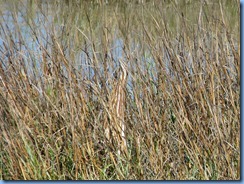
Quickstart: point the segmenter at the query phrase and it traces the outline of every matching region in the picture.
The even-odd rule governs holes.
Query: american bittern
[[[116,81],[113,89],[112,90],[111,97],[109,100],[109,106],[113,108],[112,109],[110,109],[111,114],[110,123],[111,124],[105,125],[105,134],[106,138],[110,141],[115,141],[118,145],[118,154],[120,155],[121,152],[127,154],[127,144],[125,136],[125,125],[124,121],[125,101],[125,90],[127,78],[127,72],[125,64],[120,59],[119,64],[120,62],[120,67],[118,73],[117,81]],[[111,135],[113,136],[111,138],[110,134]]]

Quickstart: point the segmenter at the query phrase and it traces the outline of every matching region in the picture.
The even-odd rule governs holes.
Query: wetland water
[[[33,73],[35,67],[35,75],[41,77],[43,74],[42,67],[43,57],[45,57],[50,65],[54,62],[52,56],[46,53],[55,54],[55,42],[60,43],[61,48],[69,64],[80,72],[84,78],[91,79],[94,74],[94,70],[98,70],[102,76],[106,70],[106,76],[111,76],[118,66],[118,59],[131,60],[130,67],[138,67],[142,71],[149,71],[153,80],[156,80],[155,57],[152,53],[152,49],[159,50],[163,53],[161,58],[166,66],[166,71],[170,62],[170,57],[166,48],[162,43],[166,31],[172,40],[167,40],[178,55],[183,54],[185,59],[187,60],[186,67],[191,68],[192,56],[184,44],[188,44],[195,39],[199,39],[194,32],[200,29],[204,32],[204,25],[208,24],[209,19],[215,16],[216,22],[212,22],[211,26],[215,26],[220,19],[224,19],[236,43],[236,49],[238,49],[239,39],[239,16],[237,7],[233,6],[229,1],[205,1],[202,3],[199,1],[166,1],[163,3],[159,1],[146,1],[142,3],[136,0],[129,3],[112,1],[106,1],[102,6],[100,1],[41,1],[24,0],[20,1],[0,1],[1,25],[0,36],[0,51],[2,64],[7,68],[8,64],[7,58],[10,54],[16,58],[21,57],[23,62],[28,66],[28,73]],[[192,25],[186,31],[192,32],[192,37],[187,40],[183,40],[181,33],[185,23]],[[204,39],[207,39],[206,44],[211,48],[216,35],[208,33]],[[110,61],[106,69],[102,64],[106,60]],[[153,49],[148,43],[148,39],[154,43]],[[215,57],[213,53],[209,53],[210,57]],[[230,54],[230,63],[234,61]],[[195,49],[201,45],[190,48]],[[131,58],[127,57],[129,52]]]

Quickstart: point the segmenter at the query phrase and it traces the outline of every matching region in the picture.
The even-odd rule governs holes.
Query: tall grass
[[[35,179],[54,180],[79,179],[86,180],[110,179],[203,180],[240,180],[240,39],[239,6],[238,1],[205,1],[200,2],[190,1],[119,1],[56,1],[41,2],[37,1],[29,1],[1,2],[0,37],[0,149],[0,178],[4,180],[26,180]],[[116,98],[114,90],[119,78],[115,76],[119,68],[119,60],[123,60],[127,67],[128,78],[125,89],[124,120],[128,154],[117,155],[118,144],[105,138],[105,124],[109,124],[113,127],[114,120],[117,116],[110,101]]]

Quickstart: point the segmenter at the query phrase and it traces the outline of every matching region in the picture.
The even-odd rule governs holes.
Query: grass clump
[[[239,2],[223,0],[211,2],[179,1],[145,1],[50,1],[24,1],[1,2],[0,35],[0,133],[0,177],[4,180],[29,180],[33,179],[52,180],[119,180],[123,179],[158,180],[240,180],[240,67]],[[127,153],[118,154],[119,139],[113,136],[109,141],[105,134],[107,124],[112,130],[120,121],[125,125],[125,138],[127,142]],[[119,114],[112,104],[118,97],[116,90],[118,86],[122,87],[124,99],[120,105],[123,116]],[[127,77],[124,87],[120,82],[121,62],[126,66]]]

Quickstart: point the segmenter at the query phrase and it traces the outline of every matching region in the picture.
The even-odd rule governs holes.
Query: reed
[[[230,4],[228,0],[213,1],[129,1],[125,0],[121,1],[28,1],[0,1],[0,61],[0,179],[5,180],[29,180],[33,179],[56,180],[112,180],[133,179],[147,180],[240,180],[240,42],[239,1],[234,1]]]

